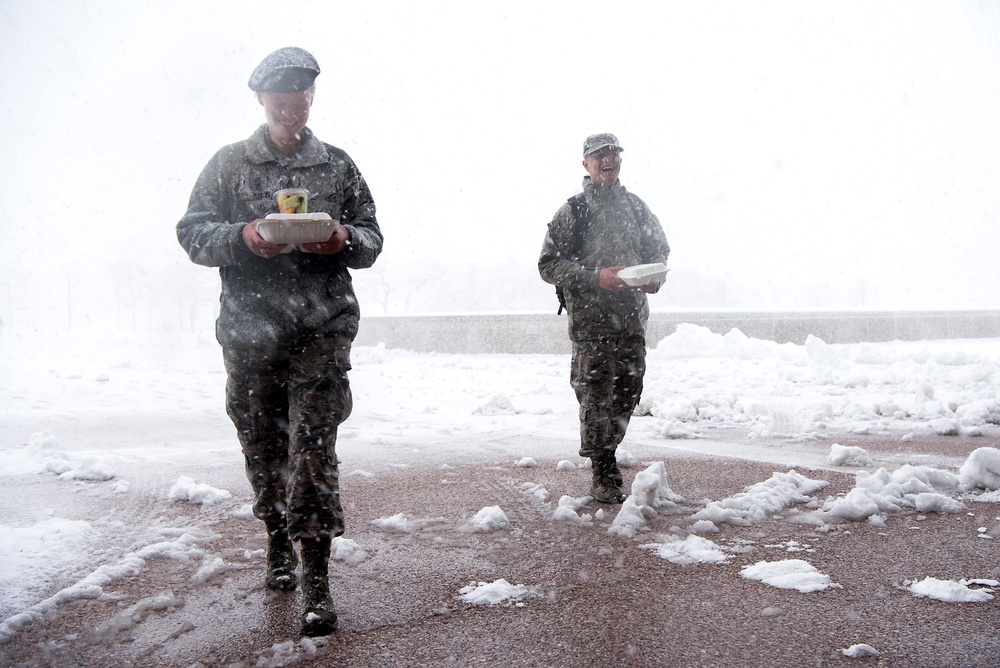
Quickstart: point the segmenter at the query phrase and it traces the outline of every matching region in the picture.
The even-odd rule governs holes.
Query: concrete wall
[[[716,333],[725,334],[735,327],[751,338],[802,344],[810,333],[828,343],[845,343],[954,338],[1000,338],[1000,310],[974,311],[838,312],[709,312],[655,313],[651,315],[646,338],[652,345],[675,331],[678,324],[690,323],[706,327]],[[391,317],[363,316],[356,345],[373,346],[381,343],[390,348],[400,348],[422,352],[478,353],[569,353],[566,314],[469,314],[459,315]]]

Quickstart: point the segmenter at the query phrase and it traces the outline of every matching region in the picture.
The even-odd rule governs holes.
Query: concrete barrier
[[[829,343],[840,343],[967,338],[1000,338],[1000,310],[979,311],[825,312],[658,312],[651,315],[647,331],[647,341],[652,345],[675,331],[678,324],[691,323],[724,335],[735,328],[752,338],[800,344],[811,334]],[[462,314],[456,315],[401,316],[366,316],[362,318],[356,345],[371,346],[382,344],[389,348],[399,348],[422,352],[471,353],[569,353],[566,315],[544,314]]]

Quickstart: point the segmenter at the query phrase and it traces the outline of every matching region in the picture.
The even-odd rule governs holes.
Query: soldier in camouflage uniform
[[[295,590],[297,558],[293,542],[300,544],[303,594],[302,633],[322,636],[335,630],[337,619],[329,589],[328,568],[332,539],[345,531],[335,447],[338,427],[351,413],[352,399],[348,378],[351,346],[358,330],[360,313],[348,269],[370,268],[381,251],[383,240],[369,188],[352,159],[344,151],[318,140],[306,126],[320,68],[310,53],[291,46],[268,55],[254,71],[249,81],[268,120],[247,139],[223,148],[208,162],[194,186],[187,211],[176,227],[179,241],[194,263],[220,268],[222,294],[215,335],[222,346],[227,375],[227,408],[243,448],[247,475],[255,495],[254,514],[266,524],[268,539],[266,586],[278,590]],[[309,190],[309,212],[325,212],[342,223],[328,241],[294,247],[265,241],[256,230],[260,220],[276,210],[275,192],[290,187]]]
[[[613,134],[598,134],[585,139],[583,165],[588,174],[583,180],[583,193],[563,204],[549,224],[538,264],[542,279],[562,289],[568,314],[572,354],[571,382],[580,406],[581,440],[580,455],[591,459],[593,474],[591,494],[598,502],[620,503],[624,500],[623,479],[617,465],[616,452],[641,395],[645,370],[645,329],[649,312],[646,294],[658,292],[659,282],[631,289],[616,273],[626,266],[666,262],[670,249],[659,221],[640,198],[626,191],[619,181],[622,148]]]

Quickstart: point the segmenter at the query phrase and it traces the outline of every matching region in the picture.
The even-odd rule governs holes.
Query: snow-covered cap
[[[256,92],[299,92],[310,88],[320,72],[319,64],[311,53],[299,47],[286,47],[277,50],[266,56],[254,70],[248,82],[249,88]]]
[[[601,149],[607,147],[613,147],[621,151],[625,150],[619,144],[616,136],[609,133],[601,133],[587,137],[583,146],[583,153],[584,157]]]

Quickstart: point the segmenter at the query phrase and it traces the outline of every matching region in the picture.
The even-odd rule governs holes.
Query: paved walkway
[[[297,633],[298,593],[272,594],[261,587],[265,539],[261,525],[219,510],[176,505],[163,509],[217,534],[203,546],[230,566],[202,583],[194,575],[201,564],[172,559],[151,559],[140,573],[109,586],[102,597],[61,605],[46,619],[32,624],[0,648],[0,665],[77,666],[568,666],[1000,666],[1000,600],[961,605],[917,598],[903,588],[903,581],[927,577],[1000,579],[1000,545],[977,536],[981,526],[1000,538],[1000,504],[971,503],[967,514],[918,516],[915,512],[891,515],[884,527],[858,522],[824,528],[775,518],[747,527],[724,526],[709,538],[730,550],[727,564],[676,565],[643,546],[676,526],[690,526],[683,515],[653,517],[647,532],[632,540],[607,532],[617,509],[591,504],[582,512],[604,511],[604,516],[584,525],[552,520],[552,512],[561,495],[584,496],[588,483],[587,471],[557,471],[554,460],[526,470],[505,461],[344,477],[349,536],[368,553],[356,566],[335,562],[332,581],[341,616],[341,629],[328,639],[304,640]],[[729,497],[781,470],[773,464],[663,451],[671,488],[692,504]],[[804,558],[840,586],[814,593],[783,590],[743,578],[739,569],[759,561]],[[456,598],[469,583],[501,580],[530,587],[532,595],[515,602],[476,606]],[[507,531],[468,532],[466,522],[482,508],[499,504],[512,522]],[[997,444],[982,438],[956,446],[956,439],[931,438],[907,446],[954,457],[957,449]],[[854,478],[846,473],[800,470],[805,475],[831,481],[819,498],[851,489]],[[375,527],[370,520],[400,514],[409,519],[409,531],[393,532]],[[880,651],[879,657],[848,659],[839,650],[864,642]],[[859,437],[852,443],[877,450],[878,439]],[[547,500],[531,493],[537,484],[549,491]],[[626,470],[628,482],[641,469]]]

